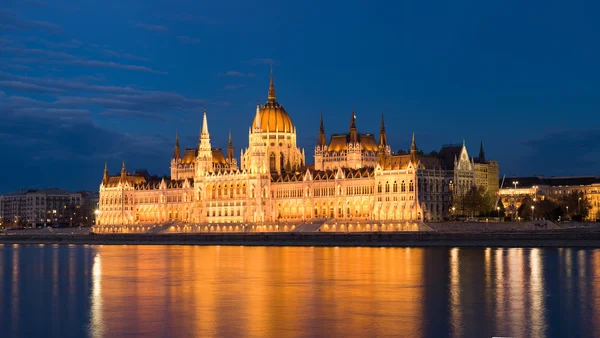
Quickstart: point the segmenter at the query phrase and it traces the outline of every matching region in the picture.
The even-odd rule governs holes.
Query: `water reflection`
[[[600,250],[561,249],[387,248],[213,247],[189,246],[0,246],[0,327],[7,329],[9,336],[54,337],[76,336],[109,337],[140,335],[147,337],[183,336],[203,336],[248,337],[383,336],[396,335],[414,337],[513,336],[517,337],[570,336],[598,336],[600,323]],[[37,325],[31,325],[29,318],[35,318]]]

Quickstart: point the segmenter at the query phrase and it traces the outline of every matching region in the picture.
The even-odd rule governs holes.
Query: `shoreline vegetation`
[[[319,246],[330,247],[343,246],[386,247],[600,247],[600,232],[595,229],[561,229],[555,230],[484,232],[400,232],[342,233],[240,233],[162,234],[16,234],[0,236],[0,245],[7,244],[68,244],[91,245],[213,245],[236,246]]]

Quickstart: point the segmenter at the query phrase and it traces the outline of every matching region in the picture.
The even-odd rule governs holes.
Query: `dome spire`
[[[176,131],[176,138],[174,150],[174,159],[180,159],[180,147],[179,142],[178,131]]]
[[[208,138],[209,136],[206,113],[206,108],[204,108],[203,118],[201,134],[201,138]]]
[[[320,126],[318,140],[318,145],[321,146],[325,146],[326,144],[326,140],[323,122],[323,118],[322,113],[321,111],[320,118]]]
[[[103,176],[103,184],[107,184],[108,182],[109,176],[108,171],[107,162],[105,162],[105,166]]]
[[[384,147],[388,145],[386,132],[385,129],[384,114],[382,113],[381,119],[380,138],[380,146]]]
[[[356,116],[354,112],[354,108],[353,107],[352,111],[350,127],[350,142],[354,143],[359,141],[358,140],[356,128]]]
[[[412,139],[410,151],[410,156],[411,160],[415,165],[417,162],[417,160],[418,150],[416,145],[414,131],[412,134]]]
[[[275,101],[276,99],[276,97],[274,85],[273,74],[272,64],[271,63],[270,78],[270,83],[268,95],[268,100],[271,101]]]

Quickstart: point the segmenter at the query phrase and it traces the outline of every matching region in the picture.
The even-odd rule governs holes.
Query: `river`
[[[491,337],[496,336],[511,337],[600,337],[600,249],[472,248],[252,247],[234,246],[74,245],[0,245],[0,337],[292,337]]]

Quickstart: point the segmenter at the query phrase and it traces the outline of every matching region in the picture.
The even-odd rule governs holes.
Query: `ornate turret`
[[[356,117],[353,108],[351,116],[350,129],[350,142],[353,143],[358,142],[357,132],[356,127]]]
[[[479,163],[482,163],[486,162],[484,149],[483,147],[483,143],[482,140],[480,144],[479,159]]]
[[[230,162],[231,163],[233,161],[234,157],[234,151],[233,147],[231,130],[230,129],[229,134],[228,147],[227,158]]]
[[[212,171],[212,154],[210,140],[210,135],[208,129],[207,120],[206,109],[204,109],[203,120],[198,149],[198,152],[196,164],[196,169],[197,175],[202,176],[206,172]]]
[[[418,150],[416,145],[414,132],[413,131],[412,137],[412,141],[410,151],[410,156],[411,160],[415,165],[417,162],[417,156]]]
[[[382,112],[381,123],[380,134],[379,145],[382,148],[388,145],[387,138],[386,134],[384,120],[384,116]]]
[[[270,79],[270,83],[268,95],[268,100],[271,101],[275,101],[276,99],[276,95],[274,85],[273,77],[272,64],[271,66]]]
[[[107,162],[105,162],[105,166],[104,171],[102,183],[106,185],[108,182],[109,175],[108,172]]]
[[[126,170],[125,163],[123,160],[122,164],[121,175],[121,182],[125,182],[126,180],[127,173]]]
[[[326,139],[323,122],[323,117],[321,112],[320,119],[320,126],[318,140],[318,146],[322,147],[326,145]]]
[[[174,159],[177,160],[181,158],[179,141],[178,136],[178,130],[176,133],[176,138],[174,150]]]

